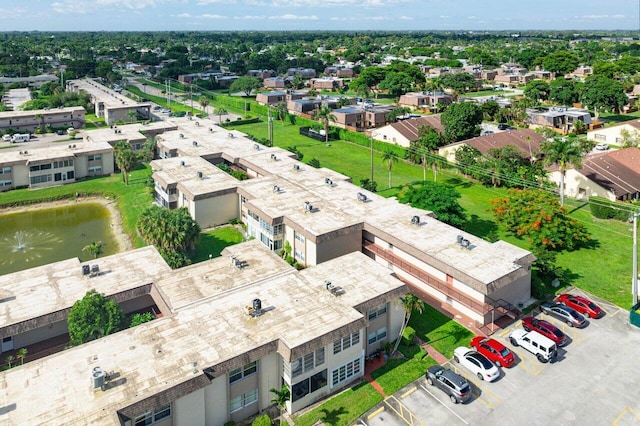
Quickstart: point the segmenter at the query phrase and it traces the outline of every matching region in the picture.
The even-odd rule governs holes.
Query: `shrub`
[[[251,425],[254,426],[271,426],[272,422],[269,416],[265,414],[257,418],[253,421]]]
[[[233,421],[228,421],[223,424],[223,426],[236,426],[236,423]]]
[[[408,326],[404,329],[402,337],[402,344],[408,346],[412,344],[415,337],[416,332],[412,327]]]
[[[603,197],[597,197],[593,196],[589,198],[589,204],[592,215],[597,218],[602,219],[615,219],[621,221],[628,221],[633,211],[632,207],[627,205],[611,201]]]
[[[153,320],[156,317],[150,312],[143,312],[145,313],[140,313],[134,314],[131,320],[129,328],[130,327],[131,328],[136,326]]]
[[[229,224],[233,225],[242,224],[242,220],[239,218],[234,218],[229,221]]]

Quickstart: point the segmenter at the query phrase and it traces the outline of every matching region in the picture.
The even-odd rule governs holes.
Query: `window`
[[[335,341],[334,340],[333,353],[336,354],[347,349],[352,346],[354,346],[360,342],[360,332],[358,331],[349,335]]]
[[[102,166],[93,166],[88,168],[88,172],[90,176],[102,174]]]
[[[12,168],[10,167],[4,167],[0,169],[0,174],[7,174],[11,173]]]
[[[30,170],[31,172],[43,170],[49,170],[52,168],[52,164],[42,164],[40,165],[36,165],[30,166]]]
[[[273,234],[275,235],[279,235],[283,233],[283,224],[277,224],[279,225],[274,225],[273,230]]]
[[[54,176],[54,181],[56,181],[57,182],[62,180],[62,173],[55,173]]]
[[[368,319],[371,320],[384,315],[387,311],[387,307],[385,302],[384,304],[379,305],[372,309],[368,311]]]
[[[374,342],[380,341],[386,338],[387,334],[386,327],[384,327],[376,331],[369,333],[368,338],[368,343],[371,344],[376,343]]]
[[[304,397],[309,394],[314,392],[322,388],[327,385],[327,369],[317,373],[312,376],[301,381],[293,385],[292,390],[292,401],[294,402]]]
[[[235,412],[258,401],[258,390],[257,388],[244,394],[239,395],[231,399],[230,404],[230,413]]]
[[[335,386],[340,383],[344,381],[360,374],[361,370],[361,362],[360,358],[358,358],[332,371],[332,386]]]
[[[67,174],[67,179],[69,180],[74,179],[74,171],[68,171]]]
[[[101,154],[96,154],[94,155],[89,155],[88,157],[88,161],[97,161],[101,160]]]
[[[151,411],[136,417],[134,420],[134,426],[144,426],[151,425],[167,418],[171,416],[171,406],[170,404],[158,408],[151,412]]]
[[[248,364],[241,368],[236,369],[229,372],[229,380],[230,384],[238,381],[244,378],[257,372],[257,361]]]
[[[294,253],[295,258],[299,260],[304,262],[305,259],[304,254],[301,250],[295,248]]]
[[[52,175],[49,174],[47,175],[34,176],[30,177],[30,181],[31,185],[42,183],[50,182],[52,179]]]
[[[305,241],[305,237],[300,233],[296,231],[294,231],[294,235],[296,240],[302,243],[306,242]]]
[[[296,377],[300,375],[304,372],[308,372],[321,365],[324,364],[325,356],[324,347],[322,347],[313,352],[308,354],[303,357],[293,361],[291,364],[291,376]]]
[[[0,180],[0,187],[9,186],[13,185],[12,184],[12,181],[10,180]]]
[[[602,141],[602,142],[606,141],[606,135],[599,134],[595,134],[595,140],[598,141]]]

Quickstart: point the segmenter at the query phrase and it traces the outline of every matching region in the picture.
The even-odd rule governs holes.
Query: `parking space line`
[[[448,406],[444,403],[432,393],[423,385],[420,385],[421,388],[428,393],[442,405],[446,408],[452,413],[465,424],[469,426],[469,423]]]
[[[619,421],[628,413],[629,413],[633,416],[634,416],[636,421],[640,421],[640,416],[638,412],[632,408],[628,406],[616,417],[616,419],[612,422],[612,426],[617,426]]]
[[[410,389],[403,394],[401,396],[402,400],[403,399],[413,393],[417,390],[417,387],[412,387],[414,388]]]
[[[475,389],[481,390],[481,394],[476,395],[478,399],[484,403],[489,409],[493,410],[496,406],[502,402],[502,399],[493,392],[481,387],[473,380],[467,379],[467,381],[473,383]]]
[[[518,351],[511,349],[520,359],[521,362],[516,365],[521,368],[531,375],[536,376],[540,374],[545,368],[537,359],[533,360],[528,357],[529,356],[524,356]]]
[[[385,407],[383,406],[382,406],[376,410],[367,416],[367,417],[369,420],[378,415],[384,411],[385,411]]]
[[[396,398],[392,395],[385,398],[384,403],[392,410],[403,420],[410,426],[415,426],[417,425],[424,426],[424,424],[412,411]],[[395,407],[389,402],[392,401],[397,404],[398,408]]]

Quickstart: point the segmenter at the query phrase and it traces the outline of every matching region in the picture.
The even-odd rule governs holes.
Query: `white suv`
[[[533,330],[528,332],[521,328],[513,330],[509,336],[511,344],[516,347],[520,346],[535,355],[540,362],[545,363],[554,359],[557,355],[557,348],[555,344],[552,340]]]

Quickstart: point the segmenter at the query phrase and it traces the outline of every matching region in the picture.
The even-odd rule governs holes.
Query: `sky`
[[[263,30],[274,31],[319,30],[477,30],[609,30],[639,30],[640,0],[397,0],[0,0],[0,31],[151,31],[155,30],[232,31]]]

